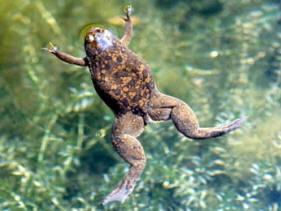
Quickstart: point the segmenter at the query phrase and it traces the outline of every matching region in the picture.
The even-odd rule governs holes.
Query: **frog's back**
[[[93,58],[88,58],[91,62],[89,63],[93,82],[97,92],[104,101],[116,114],[121,113],[125,113],[128,111],[132,111],[135,113],[145,114],[152,94],[154,93],[155,86],[150,69],[146,63],[118,40],[114,39],[111,47],[104,50],[95,49],[98,51]]]

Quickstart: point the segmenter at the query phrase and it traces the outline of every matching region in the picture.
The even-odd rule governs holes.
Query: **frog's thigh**
[[[144,121],[142,117],[134,114],[132,112],[128,112],[128,113],[117,116],[114,121],[113,128],[113,137],[114,137],[126,134],[126,135],[130,135],[134,137],[136,137],[140,135],[143,132],[144,128]]]
[[[154,121],[165,121],[171,119],[171,113],[172,109],[170,108],[151,108],[153,109],[149,109],[149,117]]]
[[[103,202],[104,204],[115,200],[123,202],[133,190],[137,180],[140,176],[145,166],[146,160],[143,148],[140,142],[135,138],[140,135],[144,128],[144,121],[142,117],[135,115],[131,113],[128,113],[123,115],[116,118],[114,123],[113,130],[113,138],[112,142],[115,149],[124,160],[130,164],[130,168],[128,174],[124,178],[110,194],[105,198]]]
[[[175,114],[178,110],[182,111],[181,115],[185,116],[190,118],[185,118],[191,124],[198,127],[198,123],[195,115],[191,108],[186,104],[182,101],[174,97],[173,97],[159,93],[159,94],[151,99],[151,105],[148,111],[149,113],[150,118],[155,121],[163,121],[171,119],[175,120],[183,118],[179,115],[180,114],[176,115]]]

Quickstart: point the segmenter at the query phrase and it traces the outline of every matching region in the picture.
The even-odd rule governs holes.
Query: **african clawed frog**
[[[228,124],[219,127],[205,128],[199,127],[197,119],[191,108],[184,102],[176,98],[161,93],[156,87],[151,70],[144,60],[139,57],[128,48],[132,35],[131,6],[126,9],[126,16],[124,19],[126,24],[125,34],[121,40],[114,36],[109,30],[101,28],[92,28],[86,33],[85,40],[85,44],[86,58],[77,58],[59,51],[51,44],[51,48],[46,50],[51,53],[64,62],[81,66],[88,66],[90,71],[92,82],[98,94],[101,98],[111,109],[115,115],[112,134],[112,142],[115,149],[124,160],[130,164],[129,172],[110,194],[103,201],[104,204],[115,200],[123,202],[133,190],[137,180],[140,176],[146,164],[146,159],[142,145],[136,138],[143,132],[145,126],[149,123],[169,120],[171,119],[178,131],[189,138],[196,139],[204,139],[221,136],[240,127],[243,121],[243,117]]]

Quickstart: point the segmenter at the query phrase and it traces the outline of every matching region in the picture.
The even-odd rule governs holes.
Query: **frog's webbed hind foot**
[[[194,139],[201,139],[212,138],[216,137],[221,136],[239,128],[241,128],[243,122],[246,118],[245,117],[241,117],[241,118],[235,120],[227,124],[220,126],[209,128],[197,128],[197,130],[192,133],[191,133]],[[183,128],[182,131],[185,131]]]
[[[115,187],[111,193],[106,196],[102,202],[104,205],[108,203],[108,202],[115,201],[119,201],[122,203],[126,200],[129,195],[133,190],[135,186],[136,182],[136,178],[130,178],[129,173],[123,180],[119,182],[117,186]]]
[[[105,197],[105,198],[102,202],[104,205],[111,201],[120,201],[122,204],[125,201],[128,196],[133,190],[134,186],[133,186],[129,189],[126,188],[126,181],[121,181],[113,191]]]
[[[228,124],[223,127],[223,128],[225,132],[226,133],[230,132],[234,130],[242,127],[242,125],[246,118],[247,117],[243,116],[240,118],[235,120]]]

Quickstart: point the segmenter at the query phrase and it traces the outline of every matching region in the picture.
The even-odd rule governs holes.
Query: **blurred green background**
[[[45,0],[0,0],[0,180],[0,210],[132,210],[281,210],[281,75],[281,15],[280,2],[276,0],[144,0],[140,1],[110,0],[63,0],[59,1]],[[247,119],[242,128],[223,137],[201,141],[187,139],[178,133],[171,122],[149,125],[140,137],[148,159],[146,168],[132,195],[124,204],[114,202],[104,206],[99,204],[128,170],[128,165],[120,158],[111,145],[111,127],[114,116],[99,98],[93,88],[87,68],[81,68],[63,63],[42,50],[51,41],[63,51],[78,57],[84,57],[83,38],[83,29],[90,24],[100,24],[110,28],[118,37],[122,37],[125,27],[115,20],[123,14],[123,7],[127,4],[132,4],[137,22],[134,29],[134,37],[129,47],[146,60],[152,69],[158,87],[162,92],[181,98],[194,109],[202,126],[219,125],[244,115]]]

